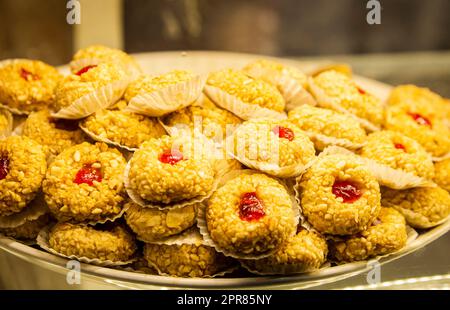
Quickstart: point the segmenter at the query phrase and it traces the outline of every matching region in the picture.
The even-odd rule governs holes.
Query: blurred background
[[[447,86],[450,81],[450,0],[381,0],[381,25],[369,25],[366,20],[368,0],[245,0],[79,0],[81,8],[81,25],[69,25],[65,18],[69,11],[66,0],[0,0],[0,59],[16,57],[36,58],[55,65],[67,63],[74,51],[87,45],[100,43],[123,49],[131,53],[170,50],[219,50],[262,54],[295,58],[302,57],[324,57],[347,61],[354,66],[356,72],[394,84],[409,82],[430,87],[444,95],[450,96],[450,91]]]

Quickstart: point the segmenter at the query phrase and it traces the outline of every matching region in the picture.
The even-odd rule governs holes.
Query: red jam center
[[[39,76],[23,68],[21,68],[20,73],[20,75],[24,80],[29,81],[34,80],[38,80],[39,78]]]
[[[332,189],[332,193],[337,197],[341,197],[345,203],[352,203],[358,200],[362,195],[362,193],[355,184],[349,181],[344,181],[336,180],[333,185]]]
[[[258,220],[264,216],[265,214],[262,203],[258,198],[255,191],[242,194],[239,206],[239,213],[241,220],[250,221],[254,221]]]
[[[417,124],[425,126],[431,127],[431,123],[428,119],[421,115],[417,113],[409,113],[410,116],[415,120]]]
[[[288,140],[291,141],[293,140],[295,136],[293,131],[289,128],[284,127],[276,125],[272,130],[273,133],[279,136],[279,138],[283,138]]]
[[[79,128],[78,125],[78,120],[61,119],[49,118],[49,122],[53,123],[57,129],[69,131],[75,131]]]
[[[91,69],[97,67],[97,65],[89,65],[85,67],[84,67],[77,72],[76,71],[76,75],[80,76],[85,73],[89,71]]]
[[[403,144],[397,143],[394,144],[394,145],[396,149],[399,149],[404,151],[405,152],[406,152],[406,148]]]
[[[172,150],[168,149],[170,150],[166,150],[161,154],[159,156],[159,160],[160,162],[173,165],[177,163],[182,160],[183,160],[183,154],[177,150]]]
[[[366,94],[366,91],[365,91],[359,87],[357,85],[357,89],[359,93],[363,95]]]
[[[77,173],[74,180],[74,183],[79,184],[85,183],[91,186],[93,186],[93,182],[96,181],[101,183],[102,179],[101,169],[92,167],[92,164],[85,164]]]
[[[9,169],[9,159],[6,157],[0,157],[0,180],[1,180],[5,179],[8,173]]]

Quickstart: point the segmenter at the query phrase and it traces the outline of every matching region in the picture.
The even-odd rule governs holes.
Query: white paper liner
[[[210,246],[205,244],[204,240],[197,227],[193,226],[193,227],[189,228],[180,234],[163,239],[158,241],[153,241],[147,242],[144,240],[140,240],[147,243],[163,245],[171,246],[172,245],[185,245],[183,244],[201,246],[199,245]],[[234,265],[220,272],[210,276],[204,276],[204,278],[212,278],[220,276],[224,276],[225,274],[230,273],[236,270],[239,267]],[[165,276],[169,276],[174,277],[173,275],[166,274],[159,269],[157,265],[156,265],[151,262],[147,263],[154,268],[159,275]]]
[[[244,102],[237,97],[229,94],[219,88],[209,85],[205,85],[204,91],[207,96],[215,103],[219,106],[231,112],[236,115],[242,119],[247,120],[254,118],[263,118],[282,119],[286,119],[287,117],[286,113],[282,112],[282,113],[266,108],[260,106],[256,104],[249,104]]]
[[[405,189],[419,187],[434,187],[437,185],[431,181],[421,177],[419,177],[409,172],[403,171],[398,169],[394,169],[388,166],[378,163],[374,160],[362,157],[362,159],[371,172],[373,173],[380,184],[387,187],[395,189]]]
[[[439,162],[450,158],[450,152],[442,156],[438,157],[432,157],[433,162]]]
[[[201,234],[200,233],[196,225],[192,226],[179,234],[158,240],[147,240],[140,238],[137,239],[146,243],[164,245],[181,245],[185,244],[192,245],[206,245]]]
[[[300,163],[283,167],[281,167],[277,164],[273,163],[260,162],[256,160],[249,159],[245,157],[241,157],[234,154],[235,135],[239,133],[239,127],[233,135],[232,135],[225,140],[226,149],[229,156],[240,162],[244,165],[250,168],[261,171],[275,177],[282,178],[290,178],[295,177],[299,175],[306,170],[310,164],[309,162],[305,164]]]
[[[284,97],[286,102],[286,106],[285,108],[288,112],[300,106],[305,104],[313,106],[317,106],[317,103],[313,96],[302,86],[294,79],[290,79],[286,77],[281,78],[282,84],[282,88],[280,89]]]
[[[30,111],[24,111],[14,108],[12,108],[7,105],[0,102],[0,108],[3,108],[16,115],[28,115],[32,112]],[[7,65],[13,64],[19,62],[29,60],[27,59],[23,59],[17,58],[15,59],[8,59],[0,61],[0,68],[1,68]],[[0,134],[0,140],[1,138],[1,132]]]
[[[11,112],[6,109],[4,109],[0,108],[0,115],[4,115],[5,116],[7,120],[7,124],[6,128],[2,129],[0,129],[0,140],[9,136],[10,136],[13,130],[13,117],[11,113]]]
[[[284,73],[279,72],[265,67],[252,67],[246,69],[245,73],[251,77],[254,78],[270,77],[276,86],[280,91],[284,98],[286,103],[286,111],[290,111],[299,106],[306,104],[314,106],[317,104],[315,100],[311,94],[295,79]]]
[[[351,113],[346,109],[339,104],[336,99],[329,96],[319,87],[315,84],[312,78],[309,78],[308,82],[309,84],[309,88],[311,92],[317,101],[318,105],[325,108],[330,108],[343,114],[349,115],[351,117],[361,124],[362,127],[371,132],[381,130],[378,126],[365,119],[359,117]]]
[[[254,255],[250,254],[246,255],[237,255],[226,250],[217,245],[212,239],[209,233],[206,221],[206,205],[204,204],[198,209],[197,222],[197,226],[204,240],[204,244],[215,248],[217,252],[223,253],[226,256],[232,257],[238,259],[258,259],[267,257],[273,254],[277,250],[276,248],[266,253],[258,255]],[[251,175],[254,174],[260,174],[260,172],[252,170],[244,169],[246,170],[235,170],[228,173],[221,178],[219,184],[218,189],[222,186],[227,182],[243,174]],[[278,182],[284,186],[290,197],[292,208],[294,212],[294,216],[295,226],[297,227],[300,221],[300,216],[299,207],[296,202],[293,192],[282,180],[276,179]]]
[[[97,65],[101,63],[104,63],[106,61],[96,58],[84,58],[82,59],[74,60],[70,62],[70,66],[71,72],[75,73],[84,68],[90,65]],[[142,73],[142,71],[137,66],[132,63],[127,64],[123,63],[123,69],[125,70],[129,77],[132,81],[138,78]]]
[[[88,258],[83,256],[79,257],[75,255],[70,255],[70,256],[62,254],[51,248],[49,242],[50,235],[50,231],[53,225],[52,224],[45,226],[39,233],[36,242],[40,247],[48,252],[68,259],[72,259],[77,260],[81,262],[100,266],[104,267],[115,266],[127,265],[133,263],[137,258],[133,258],[127,261],[119,261],[103,260],[95,258],[95,259]]]
[[[178,202],[171,204],[160,204],[153,202],[146,201],[139,196],[140,195],[130,188],[129,174],[131,159],[127,164],[124,175],[124,183],[126,191],[131,200],[142,207],[146,208],[150,208],[162,210],[176,209],[203,202],[205,200],[210,197],[217,187],[218,182],[218,178],[216,178],[210,191],[206,195],[195,197],[191,199]]]
[[[309,139],[315,140],[319,142],[324,145],[325,145],[325,147],[334,145],[346,148],[346,149],[355,150],[362,148],[365,144],[366,143],[355,143],[347,139],[339,138],[332,137],[317,133],[316,133],[309,131],[305,131],[305,133],[311,138]]]
[[[415,230],[411,227],[407,225],[406,224],[407,238],[405,245],[405,246],[398,250],[393,252],[382,255],[379,255],[365,260],[363,260],[368,262],[370,261],[377,260],[390,256],[399,252],[405,247],[412,243],[419,235],[416,230]],[[333,263],[337,265],[343,265],[348,263],[352,263],[353,262],[343,261],[329,260]],[[342,241],[343,241],[343,239],[341,240],[336,240],[337,242]]]
[[[17,125],[14,129],[11,134],[13,136],[19,136],[23,135],[23,131],[24,123],[26,122],[24,122],[20,123],[18,126]]]
[[[80,119],[88,116],[99,110],[107,108],[119,100],[122,96],[129,83],[129,80],[120,80],[118,81],[112,82],[96,90],[81,97],[73,102],[67,108],[66,106],[50,116],[57,118],[70,119]]]
[[[9,216],[4,216],[0,217],[0,229],[13,228],[23,225],[27,222],[32,221],[37,219],[43,215],[49,212],[49,210],[45,202],[43,193],[38,193],[35,199],[26,206],[21,212],[13,214]]]
[[[0,108],[6,109],[7,110],[13,114],[15,115],[19,115],[26,116],[33,112],[29,111],[25,111],[19,110],[15,108],[10,107],[4,104],[0,103]]]
[[[132,148],[113,141],[109,139],[96,134],[87,129],[86,127],[80,124],[79,127],[82,131],[92,139],[99,142],[103,142],[110,145],[132,152],[136,151],[139,148]]]
[[[123,110],[126,111],[141,114],[153,117],[159,117],[186,107],[190,105],[196,101],[200,95],[206,82],[207,77],[198,75],[192,78],[187,81],[168,86],[162,89],[149,93],[140,94],[134,97],[129,101],[128,106]]]
[[[342,147],[336,146],[328,146],[312,161],[308,165],[305,170],[295,180],[294,190],[295,194],[295,198],[298,205],[302,221],[300,223],[301,226],[309,231],[313,231],[323,235],[323,234],[316,230],[307,220],[303,213],[301,202],[301,194],[300,183],[303,176],[306,171],[316,162],[321,158],[325,156],[336,154],[340,154],[354,156],[355,160],[359,160],[363,163],[360,156],[357,155],[351,151]]]
[[[392,207],[404,215],[409,225],[413,226],[419,229],[425,229],[432,228],[441,224],[445,222],[450,219],[450,215],[442,219],[437,222],[431,222],[428,218],[423,215],[413,211],[409,209],[403,208],[397,205],[392,205]],[[416,224],[420,223],[420,227]],[[413,221],[410,220],[412,217]]]
[[[360,161],[367,166],[369,170],[373,173],[379,183],[384,186],[395,189],[405,189],[417,187],[434,187],[437,185],[431,181],[421,177],[419,177],[409,172],[403,171],[398,169],[394,169],[388,166],[378,163],[374,160],[359,156],[344,148],[336,146],[331,146],[324,149],[323,155],[342,154],[353,155],[356,159]]]
[[[163,122],[161,118],[157,118],[160,124],[166,131],[170,136],[175,137],[180,137],[185,136],[198,138],[202,140],[208,146],[208,150],[210,150],[213,157],[214,164],[214,168],[216,177],[220,177],[232,170],[240,169],[240,164],[238,165],[234,162],[230,162],[230,160],[226,158],[227,152],[223,149],[225,146],[212,140],[208,138],[203,134],[194,128],[194,135],[192,132],[192,128],[187,128],[181,124],[179,124],[183,126],[168,126]],[[225,140],[223,143],[225,144]]]
[[[104,224],[107,222],[113,222],[117,220],[123,216],[128,209],[129,208],[124,206],[126,205],[125,203],[121,211],[117,214],[116,215],[103,218],[96,221],[87,221],[87,224],[93,226],[97,224]]]
[[[168,135],[174,137],[183,135],[192,136],[192,129],[187,126],[183,126],[187,124],[180,124],[180,126],[176,126],[179,124],[177,124],[174,126],[169,126],[164,123],[161,117],[158,117],[157,119],[160,125],[164,128]]]

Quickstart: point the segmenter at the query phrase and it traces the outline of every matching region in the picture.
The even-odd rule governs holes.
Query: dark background
[[[247,0],[123,0],[124,48],[129,52],[137,52],[163,50],[221,50],[256,53],[281,56],[311,56],[322,55],[450,50],[450,0],[382,0],[381,25],[367,25],[366,20],[366,0]],[[14,57],[38,58],[53,64],[62,64],[69,60],[73,52],[73,26],[66,24],[66,0],[0,0],[0,59]],[[104,0],[106,6],[109,0]]]

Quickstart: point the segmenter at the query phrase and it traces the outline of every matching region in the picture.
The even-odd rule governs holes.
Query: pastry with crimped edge
[[[401,170],[426,179],[433,179],[434,175],[434,167],[431,157],[419,143],[412,139],[398,132],[388,131],[381,131],[372,133],[368,136],[366,144],[361,148],[360,152],[361,156],[371,159],[381,164],[391,167],[391,168]]]
[[[342,240],[329,240],[330,246],[330,255],[333,260],[340,262],[348,262],[366,260],[366,259],[395,252],[399,250],[405,246],[407,241],[407,232],[406,221],[402,214],[394,209],[382,207],[380,213],[371,226],[367,229],[356,235],[346,237]]]
[[[48,109],[43,109],[43,110],[31,113],[23,124],[22,130],[22,134],[41,144],[48,158],[53,158],[68,148],[86,141],[86,137],[78,126],[78,120],[71,120],[52,118]]]
[[[319,156],[317,161],[306,171],[298,182],[297,187],[299,194],[298,198],[304,215],[313,228],[323,234],[340,235],[351,235],[365,230],[376,218],[380,211],[380,187],[375,177],[363,162],[356,160],[355,156],[340,154],[333,154],[324,156]]]
[[[286,110],[289,111],[298,106],[306,104],[311,105],[317,104],[311,94],[306,90],[308,85],[308,78],[306,74],[294,67],[285,65],[273,60],[265,59],[260,59],[246,65],[242,70],[244,72],[251,77],[261,79],[277,87],[277,88],[284,97],[286,104]]]
[[[249,173],[243,172],[226,181],[208,200],[205,212],[206,228],[210,238],[218,250],[229,256],[240,258],[260,258],[268,256],[275,252],[290,238],[295,234],[298,221],[289,193],[283,184],[279,181],[261,173]]]
[[[127,191],[132,200],[144,207],[174,208],[203,201],[211,195],[216,183],[216,172],[214,168],[214,162],[203,153],[201,147],[201,141],[174,137],[164,136],[158,139],[151,139],[145,142],[134,154],[128,164],[125,180]]]
[[[125,158],[117,149],[109,148],[106,144],[98,143],[94,145],[85,142],[68,149],[59,154],[49,166],[43,185],[43,191],[45,195],[45,200],[53,216],[62,221],[85,222],[96,223],[114,219],[122,214],[125,192],[123,181],[123,175],[126,164]]]
[[[395,209],[402,213],[409,225],[415,228],[424,229],[433,227],[439,225],[447,219],[450,213],[450,193],[439,187],[421,187],[417,188],[402,190],[395,190],[387,188],[383,188],[381,202],[384,207],[390,207]]]
[[[97,141],[103,142],[132,151],[138,149],[142,143],[152,138],[158,138],[166,134],[166,132],[157,119],[130,112],[123,111],[124,107],[117,109],[106,109],[100,110],[83,120],[80,125],[83,131],[92,138]],[[122,106],[118,104],[117,106]]]
[[[41,146],[33,140],[27,137],[19,136],[12,136],[0,141],[0,216],[7,216],[22,211],[35,197],[40,188],[47,169],[46,156]]]
[[[232,152],[234,157],[243,164],[251,168],[262,171],[271,175],[284,178],[294,177],[298,176],[315,157],[315,152],[314,145],[307,135],[299,128],[289,120],[255,119],[244,122],[233,134],[227,141],[227,148],[229,152]]]
[[[50,229],[48,237],[48,246],[54,251],[67,257],[85,258],[93,260],[116,262],[127,262],[131,260],[137,249],[137,247],[134,236],[123,226],[119,224],[114,224],[90,226],[84,224],[58,223]]]
[[[277,88],[261,79],[255,79],[248,76],[242,71],[231,69],[225,69],[220,71],[210,73],[207,80],[205,88],[205,94],[216,104],[245,120],[253,118],[271,117],[273,118],[282,119],[286,117],[284,112],[285,106],[285,100]]]
[[[261,275],[286,274],[290,274],[306,272],[310,272],[318,269],[326,262],[328,249],[325,238],[316,232],[301,229],[297,234],[289,239],[272,255],[266,258],[255,260],[240,260],[241,264],[248,270],[253,273]]]
[[[161,210],[154,208],[144,208],[133,202],[128,202],[125,206],[126,212],[124,217],[129,227],[130,227],[140,240],[148,242],[159,240],[181,233],[195,224],[197,215],[197,205],[190,205],[180,208],[165,210]]]
[[[435,157],[441,157],[447,155],[450,151],[450,129],[444,121],[440,118],[420,113],[416,110],[410,109],[406,110],[398,106],[388,106],[386,112],[386,119],[385,128],[392,131],[398,131],[420,143],[424,149]]]
[[[382,126],[384,119],[384,113],[383,104],[380,99],[369,93],[361,87],[356,84],[350,77],[342,73],[333,70],[325,71],[310,79],[309,89],[314,96],[319,106],[332,109],[341,112],[349,113],[356,116],[364,128],[370,131],[376,131]]]
[[[20,59],[7,61],[0,63],[0,104],[16,114],[28,114],[34,111],[49,107],[54,103],[55,95],[55,89],[63,76],[53,67],[40,61]]]
[[[357,149],[363,146],[367,137],[366,133],[359,123],[353,118],[348,115],[327,109],[304,105],[291,110],[288,114],[288,119],[294,124],[307,133],[315,145],[316,149],[321,150],[330,145],[335,145],[351,149]]]

